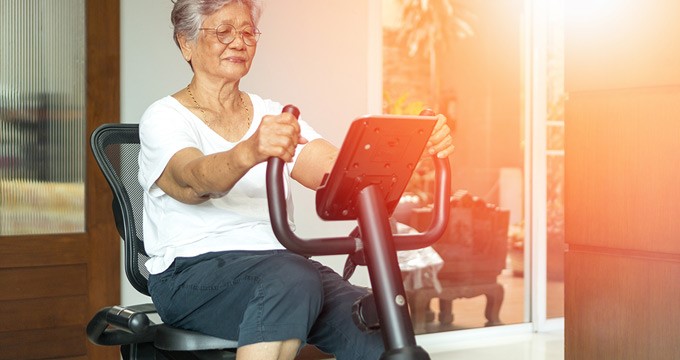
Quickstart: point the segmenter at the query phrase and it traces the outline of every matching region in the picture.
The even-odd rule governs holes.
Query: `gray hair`
[[[224,6],[234,2],[240,3],[250,9],[251,20],[256,27],[258,23],[261,13],[261,6],[259,0],[173,0],[174,4],[171,14],[171,20],[173,27],[173,39],[179,48],[178,35],[184,35],[189,41],[193,41],[197,38],[201,25],[206,17],[218,11]]]

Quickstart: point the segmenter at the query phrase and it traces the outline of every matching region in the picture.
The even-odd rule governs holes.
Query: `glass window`
[[[84,210],[85,124],[85,11],[84,0],[2,0],[0,4],[0,95],[0,235],[11,235],[82,232],[84,228]]]
[[[438,266],[434,260],[426,271],[404,273],[416,333],[434,332],[527,322],[524,271],[527,266],[524,257],[524,141],[522,91],[522,19],[524,1],[422,0],[383,0],[383,112],[397,114],[418,114],[423,107],[429,107],[447,116],[454,131],[456,151],[452,157],[452,211],[447,233],[432,248],[443,262]],[[432,199],[432,168],[427,161],[420,165],[396,214],[398,221],[416,228],[421,227]]]

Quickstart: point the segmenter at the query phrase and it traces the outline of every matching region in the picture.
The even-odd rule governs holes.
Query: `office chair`
[[[92,318],[87,327],[87,334],[90,341],[98,345],[120,346],[122,359],[235,359],[237,341],[218,338],[192,331],[172,327],[163,323],[152,321],[148,315],[156,312],[155,306],[151,303],[132,306],[113,306],[103,308]],[[143,190],[137,181],[138,167],[138,154],[140,150],[138,124],[104,124],[96,129],[91,136],[91,145],[96,161],[110,186],[114,195],[112,206],[117,229],[124,242],[124,262],[126,277],[135,289],[144,295],[148,295],[147,283],[149,274],[144,265],[148,257],[144,250],[142,226]]]

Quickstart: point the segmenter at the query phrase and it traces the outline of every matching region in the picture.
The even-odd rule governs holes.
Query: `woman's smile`
[[[245,57],[241,56],[229,56],[225,58],[227,61],[235,63],[244,63],[248,60]]]

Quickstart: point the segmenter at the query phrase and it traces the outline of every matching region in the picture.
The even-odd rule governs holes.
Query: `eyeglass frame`
[[[244,34],[245,31],[236,29],[236,27],[230,24],[221,24],[213,28],[198,28],[198,30],[213,30],[219,42],[225,45],[230,45],[237,37],[235,34],[229,42],[225,42],[220,39],[220,32],[217,32],[219,28],[224,26],[227,27],[231,27],[238,35],[244,43],[248,46],[252,46],[256,45],[259,40],[260,35],[262,34],[258,28],[254,26],[247,26],[242,29],[249,28],[254,29],[253,35],[255,36],[255,41],[253,44],[249,44],[245,39]]]

